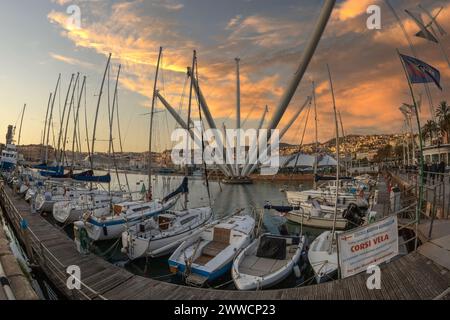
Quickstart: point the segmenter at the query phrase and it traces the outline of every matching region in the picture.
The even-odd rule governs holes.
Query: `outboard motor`
[[[363,225],[364,221],[364,215],[359,208],[355,203],[351,203],[343,213],[343,218],[347,220],[352,224],[356,226],[359,226]]]

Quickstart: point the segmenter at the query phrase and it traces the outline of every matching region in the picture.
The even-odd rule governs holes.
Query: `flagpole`
[[[416,208],[416,228],[415,251],[417,248],[417,244],[418,225],[420,222],[420,214],[422,206],[423,200],[423,190],[424,186],[423,184],[424,180],[423,163],[424,162],[423,155],[423,149],[422,132],[419,115],[416,101],[413,89],[404,61],[401,56],[399,51],[397,48],[397,53],[401,61],[409,87],[411,94],[415,111],[416,118],[418,127],[419,145],[419,200],[418,205]]]

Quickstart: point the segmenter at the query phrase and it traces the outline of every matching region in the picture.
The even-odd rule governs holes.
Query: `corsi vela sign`
[[[398,255],[398,225],[397,216],[391,216],[373,224],[344,233],[338,235],[339,259],[342,279],[362,272],[366,272],[368,267],[372,265],[378,265],[393,258]]]

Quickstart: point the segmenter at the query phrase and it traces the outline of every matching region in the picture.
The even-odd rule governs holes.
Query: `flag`
[[[411,83],[432,83],[434,82],[439,89],[442,90],[440,83],[440,74],[439,70],[420,60],[412,57],[400,54],[400,56],[404,63],[409,79]]]

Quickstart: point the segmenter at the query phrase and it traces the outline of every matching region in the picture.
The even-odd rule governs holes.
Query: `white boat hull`
[[[194,217],[198,219],[184,228],[182,227],[177,230],[168,230],[160,233],[156,233],[152,236],[145,233],[136,233],[139,226],[137,225],[122,234],[122,245],[131,260],[149,256],[154,258],[159,257],[173,253],[181,243],[185,241],[192,236],[200,232],[201,228],[208,224],[211,220],[212,216],[211,208],[205,207],[206,208],[188,209],[193,212],[179,218],[180,220],[192,217]]]
[[[258,248],[260,239],[255,240],[254,242],[238,255],[233,264],[232,273],[232,277],[236,287],[239,290],[256,290],[270,288],[284,280],[291,274],[294,267],[299,261],[304,244],[304,237],[301,237],[298,246],[294,247],[295,252],[290,259],[279,261],[269,259],[259,258],[255,257],[257,248]],[[258,271],[254,272],[246,270],[243,266],[245,259],[250,260],[253,256],[256,261],[251,261],[253,267],[256,263],[261,263],[261,272]],[[269,265],[276,270],[272,271],[267,270]]]
[[[329,218],[324,218],[311,216],[311,215],[306,213],[302,213],[298,211],[294,211],[286,214],[286,219],[294,223],[299,224],[303,224],[304,226],[321,229],[330,229],[333,227],[334,221],[333,217]],[[348,220],[341,218],[336,218],[336,230],[344,230],[347,228]]]

